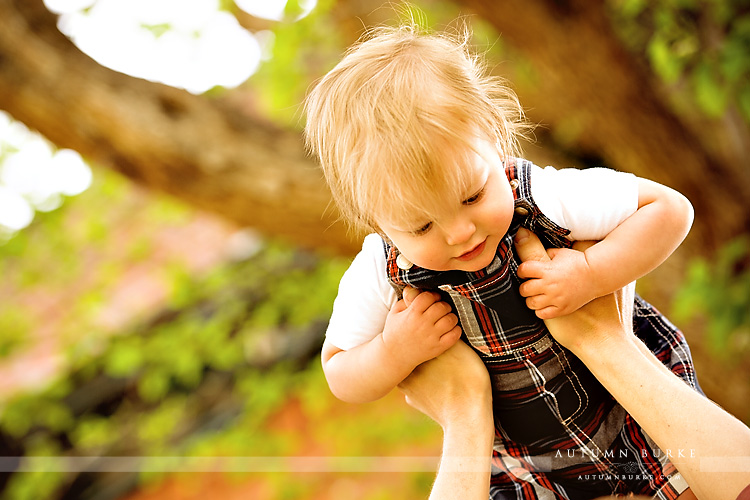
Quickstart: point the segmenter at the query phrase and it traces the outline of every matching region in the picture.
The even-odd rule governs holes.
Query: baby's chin
[[[442,271],[453,271],[476,272],[483,270],[491,264],[494,258],[494,253],[490,255],[483,255],[469,262],[465,262],[455,259],[452,260],[451,264],[445,267]]]
[[[459,269],[466,272],[477,272],[482,270],[488,267],[492,263],[494,256],[491,256],[481,262],[477,263],[471,263],[471,265],[465,265]]]

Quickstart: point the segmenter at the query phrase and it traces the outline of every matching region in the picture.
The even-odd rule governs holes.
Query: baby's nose
[[[459,245],[465,243],[470,240],[476,230],[475,225],[471,219],[467,218],[455,218],[449,225],[444,227],[444,230],[446,234],[446,242],[450,245]]]

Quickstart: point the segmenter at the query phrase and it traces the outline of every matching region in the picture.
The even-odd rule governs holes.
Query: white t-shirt
[[[556,169],[552,167],[541,168],[531,165],[531,196],[543,214],[558,225],[571,231],[569,238],[573,240],[600,240],[636,211],[638,206],[638,189],[637,176],[604,168],[578,169]],[[327,340],[339,349],[348,350],[370,340],[383,331],[386,317],[391,308],[398,301],[398,296],[388,281],[385,254],[381,237],[375,233],[365,237],[362,248],[342,278],[326,335]]]

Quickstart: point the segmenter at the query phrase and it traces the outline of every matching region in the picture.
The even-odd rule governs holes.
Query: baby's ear
[[[412,287],[406,286],[402,292],[402,296],[406,306],[409,307],[413,301],[420,293],[420,291]]]

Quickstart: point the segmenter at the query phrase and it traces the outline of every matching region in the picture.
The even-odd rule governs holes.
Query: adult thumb
[[[419,290],[408,286],[403,289],[402,295],[404,302],[407,307],[410,306],[414,299],[420,294]]]
[[[515,246],[517,254],[522,262],[531,261],[541,261],[539,262],[551,261],[546,250],[537,236],[530,231],[524,228],[520,228],[517,233],[515,239]]]

